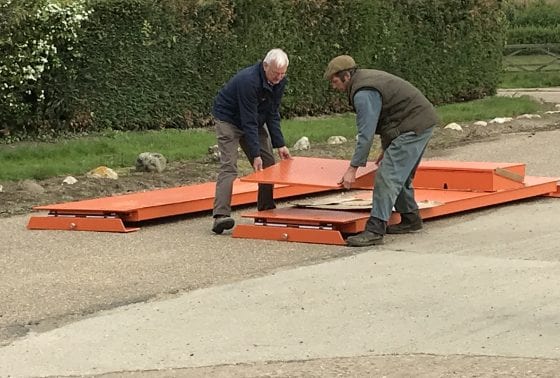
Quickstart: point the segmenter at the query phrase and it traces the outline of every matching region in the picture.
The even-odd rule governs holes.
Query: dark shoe
[[[387,228],[387,234],[400,234],[409,233],[421,230],[423,227],[423,223],[421,218],[418,212],[412,213],[401,213],[401,222],[395,225],[389,225]]]
[[[228,216],[219,216],[214,219],[213,228],[212,226],[212,231],[217,234],[222,234],[224,230],[228,230],[232,228],[233,228],[234,224],[235,224],[234,219]]]
[[[376,245],[383,243],[383,235],[379,234],[366,230],[361,233],[353,236],[348,237],[346,241],[347,241],[348,246],[358,247]]]

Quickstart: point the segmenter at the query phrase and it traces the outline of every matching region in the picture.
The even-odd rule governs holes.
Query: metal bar
[[[244,238],[281,241],[336,245],[345,245],[346,243],[340,231],[336,230],[329,230],[313,229],[290,227],[277,227],[253,225],[243,224],[239,224],[233,231],[232,236],[238,238]]]
[[[120,233],[126,233],[139,230],[139,227],[127,227],[126,228],[121,218],[92,217],[70,216],[32,216],[28,223],[27,228],[33,230],[58,230],[81,231],[115,232]]]
[[[543,195],[543,196],[548,197],[560,198],[560,180],[557,184],[557,186],[556,191],[549,193]]]
[[[531,49],[535,48],[556,49],[560,49],[560,43],[546,43],[544,44],[510,44],[505,46],[505,49]]]

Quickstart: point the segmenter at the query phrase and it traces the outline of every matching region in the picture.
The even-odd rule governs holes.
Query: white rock
[[[72,185],[78,182],[78,181],[75,177],[71,176],[67,176],[62,182],[62,184]]]
[[[555,107],[555,108],[560,109],[560,104],[556,104]]]
[[[560,113],[560,109],[559,111],[546,111],[545,114],[555,114]]]
[[[456,123],[450,123],[443,128],[448,129],[450,129],[458,131],[463,131],[462,127],[458,124]]]
[[[484,121],[477,121],[472,124],[475,126],[479,126],[484,127],[488,125],[488,122]]]
[[[166,167],[167,160],[163,155],[159,153],[148,152],[144,152],[139,154],[136,160],[136,171],[152,172],[156,172],[161,173]]]
[[[3,187],[4,186],[0,185],[0,193],[3,192]]]
[[[343,136],[332,136],[328,138],[327,143],[330,144],[342,144],[347,142],[347,139]]]
[[[310,143],[308,138],[304,136],[303,136],[295,143],[292,149],[295,150],[308,150],[310,147]]]
[[[221,155],[219,151],[219,148],[217,144],[213,145],[208,147],[208,153],[212,160],[217,162],[220,161],[220,157]]]
[[[517,115],[516,119],[536,119],[543,118],[540,115],[536,114],[523,114],[518,116]]]
[[[501,124],[512,121],[514,119],[510,117],[497,117],[489,121],[490,124],[496,123]]]
[[[100,166],[90,171],[86,174],[86,176],[94,178],[105,178],[114,179],[114,180],[118,179],[118,174],[113,170],[112,169],[105,166]]]

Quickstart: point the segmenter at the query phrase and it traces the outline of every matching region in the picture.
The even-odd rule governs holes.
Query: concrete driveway
[[[156,377],[181,376],[381,376],[399,377],[466,376],[557,376],[560,372],[560,231],[560,199],[538,198],[427,222],[424,230],[416,235],[390,236],[383,247],[354,249],[344,247],[234,239],[210,234],[208,217],[191,217],[146,225],[141,231],[125,235],[24,230],[27,217],[0,219],[0,235],[5,242],[0,247],[0,322],[4,344],[0,349],[0,377],[87,375]],[[529,175],[560,176],[560,130],[533,134],[517,134],[448,151],[438,159],[517,162],[526,162]]]
[[[550,87],[548,88],[538,88],[498,89],[497,95],[501,96],[512,97],[517,97],[526,96],[533,97],[544,102],[555,103],[560,103],[560,87]]]

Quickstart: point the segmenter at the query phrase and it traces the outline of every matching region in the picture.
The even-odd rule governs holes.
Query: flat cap
[[[352,57],[348,55],[341,55],[332,59],[329,63],[324,74],[324,79],[330,80],[333,75],[341,71],[357,67],[356,64]]]

